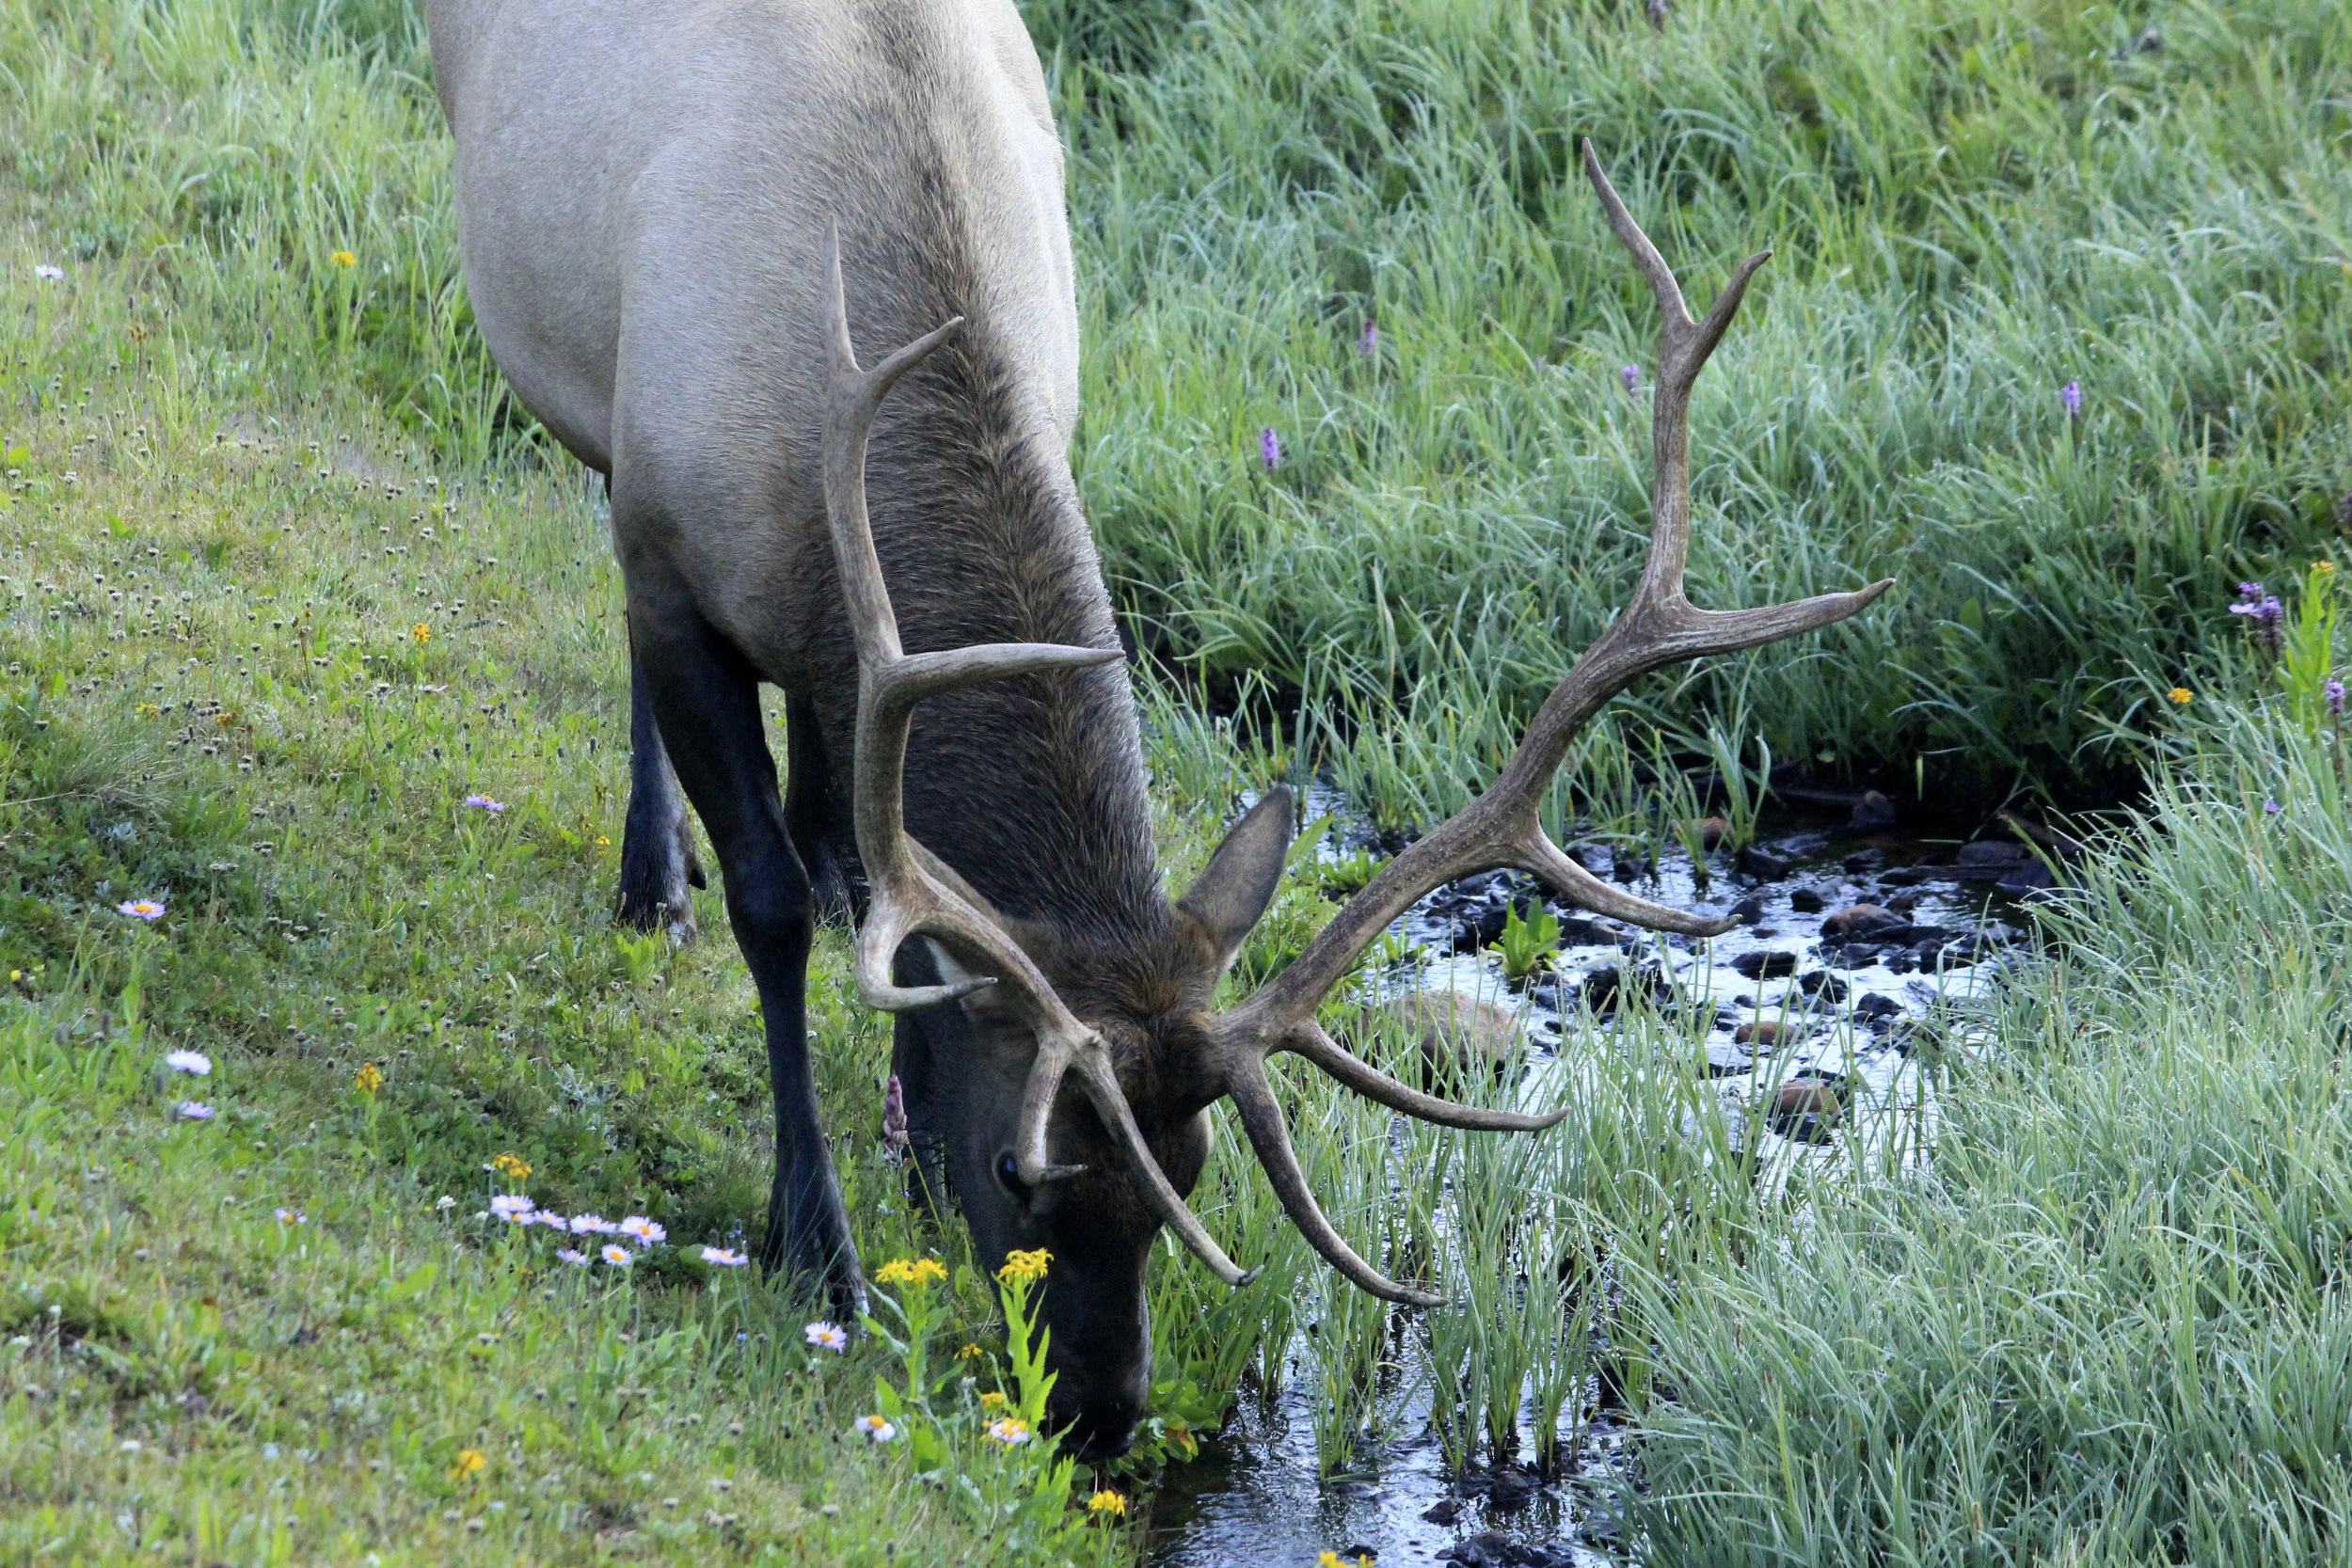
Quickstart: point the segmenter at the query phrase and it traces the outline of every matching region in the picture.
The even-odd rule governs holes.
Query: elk
[[[1008,0],[718,0],[690,8],[435,0],[429,17],[437,90],[453,133],[460,245],[478,323],[516,393],[564,445],[607,477],[628,608],[634,758],[621,884],[625,915],[685,926],[690,800],[715,847],[729,920],[763,1006],[774,1103],[776,1168],[761,1259],[825,1289],[844,1314],[863,1305],[864,1278],[817,1107],[806,1046],[805,976],[816,915],[854,863],[867,890],[853,961],[861,999],[896,1014],[893,1059],[925,1174],[960,1207],[980,1260],[1044,1247],[1055,1420],[1089,1456],[1122,1449],[1144,1407],[1151,1356],[1144,1265],[1162,1226],[1230,1285],[1249,1280],[1185,1205],[1210,1149],[1209,1107],[1226,1098],[1290,1217],[1334,1269],[1383,1299],[1425,1307],[1439,1298],[1385,1275],[1335,1231],[1308,1188],[1264,1063],[1290,1051],[1390,1110],[1462,1129],[1538,1132],[1560,1118],[1455,1105],[1391,1078],[1333,1041],[1316,1009],[1383,928],[1438,885],[1491,867],[1532,872],[1574,904],[1649,927],[1706,937],[1730,924],[1648,902],[1594,879],[1546,836],[1537,805],[1579,727],[1643,673],[1824,627],[1865,608],[1889,584],[1734,613],[1696,610],[1681,592],[1691,519],[1686,415],[1692,386],[1764,255],[1745,261],[1702,321],[1584,147],[1585,172],[1655,293],[1664,325],[1655,388],[1655,487],[1649,556],[1629,605],[1549,695],[1493,787],[1396,857],[1270,983],[1221,1012],[1216,988],[1276,891],[1295,824],[1290,792],[1272,789],[1232,827],[1192,888],[1171,901],[1155,867],[1136,705],[1066,455],[1077,411],[1076,319],[1058,143],[1035,51]],[[762,682],[784,692],[787,772],[781,796],[757,699]]]

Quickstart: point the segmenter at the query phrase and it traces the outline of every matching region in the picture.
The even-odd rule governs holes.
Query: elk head
[[[1092,1451],[1118,1450],[1139,1412],[1150,1336],[1141,1309],[1143,1259],[1161,1225],[1230,1286],[1254,1278],[1228,1258],[1184,1202],[1208,1152],[1206,1106],[1226,1098],[1291,1219],[1323,1257],[1356,1285],[1386,1300],[1429,1307],[1443,1298],[1389,1278],[1340,1237],[1311,1193],[1263,1064],[1276,1052],[1294,1052],[1380,1105],[1438,1124],[1479,1131],[1539,1132],[1562,1118],[1456,1105],[1398,1082],[1343,1049],[1316,1022],[1318,1004],[1381,932],[1430,891],[1459,878],[1500,867],[1533,873],[1572,904],[1649,928],[1705,938],[1733,924],[1635,898],[1588,874],[1544,832],[1537,808],[1573,737],[1608,700],[1645,673],[1702,657],[1749,648],[1829,626],[1866,608],[1892,583],[1728,613],[1696,609],[1682,593],[1691,522],[1687,419],[1691,388],[1769,251],[1745,260],[1704,319],[1692,320],[1672,272],[1623,205],[1585,142],[1583,165],[1614,230],[1655,292],[1663,326],[1655,383],[1653,515],[1648,557],[1629,604],[1544,701],[1510,761],[1487,792],[1392,859],[1279,974],[1230,1011],[1214,1012],[1210,993],[1275,889],[1291,829],[1288,792],[1272,792],[1231,834],[1197,888],[1177,903],[1164,994],[1146,1007],[1108,1003],[1080,976],[1068,984],[1076,1010],[1043,974],[1033,943],[904,831],[901,775],[913,709],[927,696],[1010,675],[1087,668],[1119,659],[1118,649],[997,643],[908,656],[903,652],[867,522],[864,468],[867,434],[889,387],[961,325],[960,317],[862,371],[850,347],[836,242],[828,280],[833,358],[823,445],[827,511],[859,661],[853,827],[872,894],[855,960],[859,995],[870,1006],[900,1012],[961,1001],[985,1062],[964,1084],[993,1084],[993,1104],[965,1106],[961,1123],[978,1130],[948,1155],[983,1259],[1066,1236],[1046,1282],[1045,1313],[1069,1393],[1056,1404]],[[936,983],[902,984],[893,965],[912,938],[926,938]]]

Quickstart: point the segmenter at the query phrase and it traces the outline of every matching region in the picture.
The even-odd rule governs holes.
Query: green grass
[[[1558,806],[1671,829],[1702,807],[1635,770],[1675,753],[1919,777],[1946,785],[2096,790],[2161,764],[2146,814],[2103,852],[2057,963],[2014,989],[1986,1058],[1932,1057],[1943,1112],[1931,1171],[1903,1176],[1849,1145],[1812,1180],[1759,1182],[1681,1025],[1637,1011],[1624,1033],[1570,1029],[1559,1133],[1501,1140],[1409,1128],[1280,1063],[1302,1158],[1342,1228],[1371,1255],[1459,1291],[1446,1311],[1399,1319],[1341,1286],[1295,1235],[1228,1124],[1196,1201],[1259,1285],[1229,1294],[1170,1247],[1153,1269],[1160,1449],[1298,1378],[1327,1472],[1356,1467],[1423,1394],[1454,1454],[1573,1444],[1603,1360],[1644,1421],[1648,1560],[2265,1560],[2343,1557],[2344,1148],[2338,1064],[2346,821],[2334,737],[2270,707],[2221,605],[2241,575],[2280,579],[2333,539],[2347,446],[2352,30],[2340,8],[1678,7],[1661,37],[1630,7],[1071,4],[1035,8],[1070,132],[1089,358],[1080,483],[1146,641],[1242,712],[1211,720],[1151,679],[1151,757],[1173,879],[1198,862],[1238,789],[1319,762],[1391,818],[1443,810],[1486,775],[1521,712],[1624,593],[1644,520],[1645,411],[1615,380],[1649,339],[1645,306],[1569,162],[1587,133],[1699,296],[1751,245],[1781,251],[1698,400],[1699,598],[1721,605],[1897,574],[1904,588],[1859,626],[1647,687],[1594,734]],[[468,324],[420,28],[400,4],[0,5],[0,1556],[31,1561],[1048,1560],[1132,1556],[1136,1541],[1065,1515],[1051,1465],[983,1450],[974,1384],[937,1388],[938,1475],[848,1436],[900,1360],[872,1340],[837,1361],[801,1346],[810,1304],[692,1257],[757,1233],[767,1174],[765,1071],[753,993],[723,938],[677,952],[611,926],[627,738],[617,584],[585,489],[511,404]],[[825,932],[812,979],[821,1096],[868,1261],[963,1246],[910,1213],[878,1136],[886,1028],[851,1004],[841,932]],[[507,1152],[549,1205],[660,1219],[674,1240],[627,1274],[553,1263],[554,1239],[478,1221]],[[1329,908],[1302,863],[1241,964],[1245,982],[1281,964]],[[966,1275],[948,1288],[932,1352],[1001,1341],[993,1297]],[[156,1079],[169,1048],[215,1058],[200,1091]],[[2154,710],[2176,677],[2200,692],[2187,717]],[[1150,1465],[1102,1479],[1150,1506]],[[152,928],[114,912],[135,895],[169,904]]]

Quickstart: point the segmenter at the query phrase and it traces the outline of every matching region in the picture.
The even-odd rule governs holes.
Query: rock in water
[[[1830,1132],[1843,1110],[1836,1085],[1825,1078],[1797,1077],[1785,1082],[1776,1093],[1768,1124],[1772,1131],[1795,1141],[1818,1143],[1828,1141]]]
[[[1489,1505],[1495,1510],[1508,1512],[1526,1506],[1539,1487],[1535,1476],[1515,1465],[1504,1465],[1494,1471],[1489,1487]]]
[[[1498,1006],[1451,990],[1416,991],[1359,1012],[1355,1036],[1359,1039],[1385,1026],[1414,1041],[1425,1079],[1441,1078],[1449,1072],[1484,1070],[1500,1074],[1524,1034],[1523,1021]]]
[[[1755,1044],[1770,1047],[1778,1044],[1786,1037],[1793,1037],[1795,1031],[1791,1025],[1773,1020],[1760,1020],[1754,1022],[1742,1024],[1734,1033],[1734,1042],[1740,1045]]]
[[[1799,966],[1798,956],[1792,953],[1772,950],[1756,950],[1740,955],[1734,958],[1732,966],[1737,973],[1752,980],[1780,977],[1794,974]]]
[[[1889,798],[1877,790],[1866,790],[1853,808],[1850,819],[1850,826],[1858,829],[1874,829],[1893,826],[1897,820],[1896,807]]]
[[[1824,937],[1844,938],[1887,929],[1908,924],[1901,916],[1880,905],[1866,903],[1859,903],[1834,914],[1824,921],[1820,931]]]

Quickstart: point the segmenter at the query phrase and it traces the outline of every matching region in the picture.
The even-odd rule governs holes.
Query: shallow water
[[[1526,878],[1472,879],[1426,898],[1394,928],[1421,949],[1421,962],[1391,973],[1391,989],[1455,990],[1523,1014],[1536,1041],[1556,1042],[1585,999],[1647,973],[1670,983],[1661,1005],[1707,1016],[1707,1064],[1734,1127],[1755,1142],[1763,1182],[1778,1183],[1813,1162],[1867,1160],[1877,1169],[1912,1164],[1931,1144],[1937,1113],[1930,1079],[1914,1052],[1930,1036],[1964,1048],[1974,1035],[1967,1014],[2025,927],[2017,904],[2043,876],[2038,862],[2000,839],[1975,846],[1786,816],[1768,821],[1751,855],[1709,854],[1705,872],[1680,851],[1647,868],[1584,847],[1588,868],[1656,901],[1722,915],[1744,905],[1740,927],[1706,942],[1614,927],[1554,904],[1565,936],[1554,974],[1515,992],[1482,939],[1499,921],[1502,902],[1523,903],[1535,893]],[[1498,1511],[1485,1496],[1465,1496],[1428,1427],[1424,1391],[1365,1472],[1321,1480],[1307,1394],[1295,1379],[1270,1407],[1248,1398],[1224,1431],[1204,1442],[1201,1459],[1170,1471],[1152,1507],[1150,1561],[1161,1568],[1314,1563],[1323,1550],[1371,1551],[1384,1568],[1432,1562],[1476,1537],[1470,1560],[1596,1567],[1615,1560],[1613,1498],[1625,1486],[1625,1433],[1603,1415],[1591,1422],[1575,1465],[1522,1506]],[[1904,925],[1851,943],[1824,938],[1824,920],[1855,905],[1892,903]],[[1819,1079],[1841,1102],[1835,1117],[1779,1112],[1778,1098],[1789,1080]],[[1524,1087],[1530,1105],[1556,1102],[1567,1067],[1546,1052]],[[1738,1043],[1737,1032],[1764,1020],[1783,1026],[1782,1037],[1764,1047]],[[1311,813],[1346,810],[1335,796],[1310,800]],[[1442,1523],[1423,1516],[1450,1499],[1459,1513]]]

